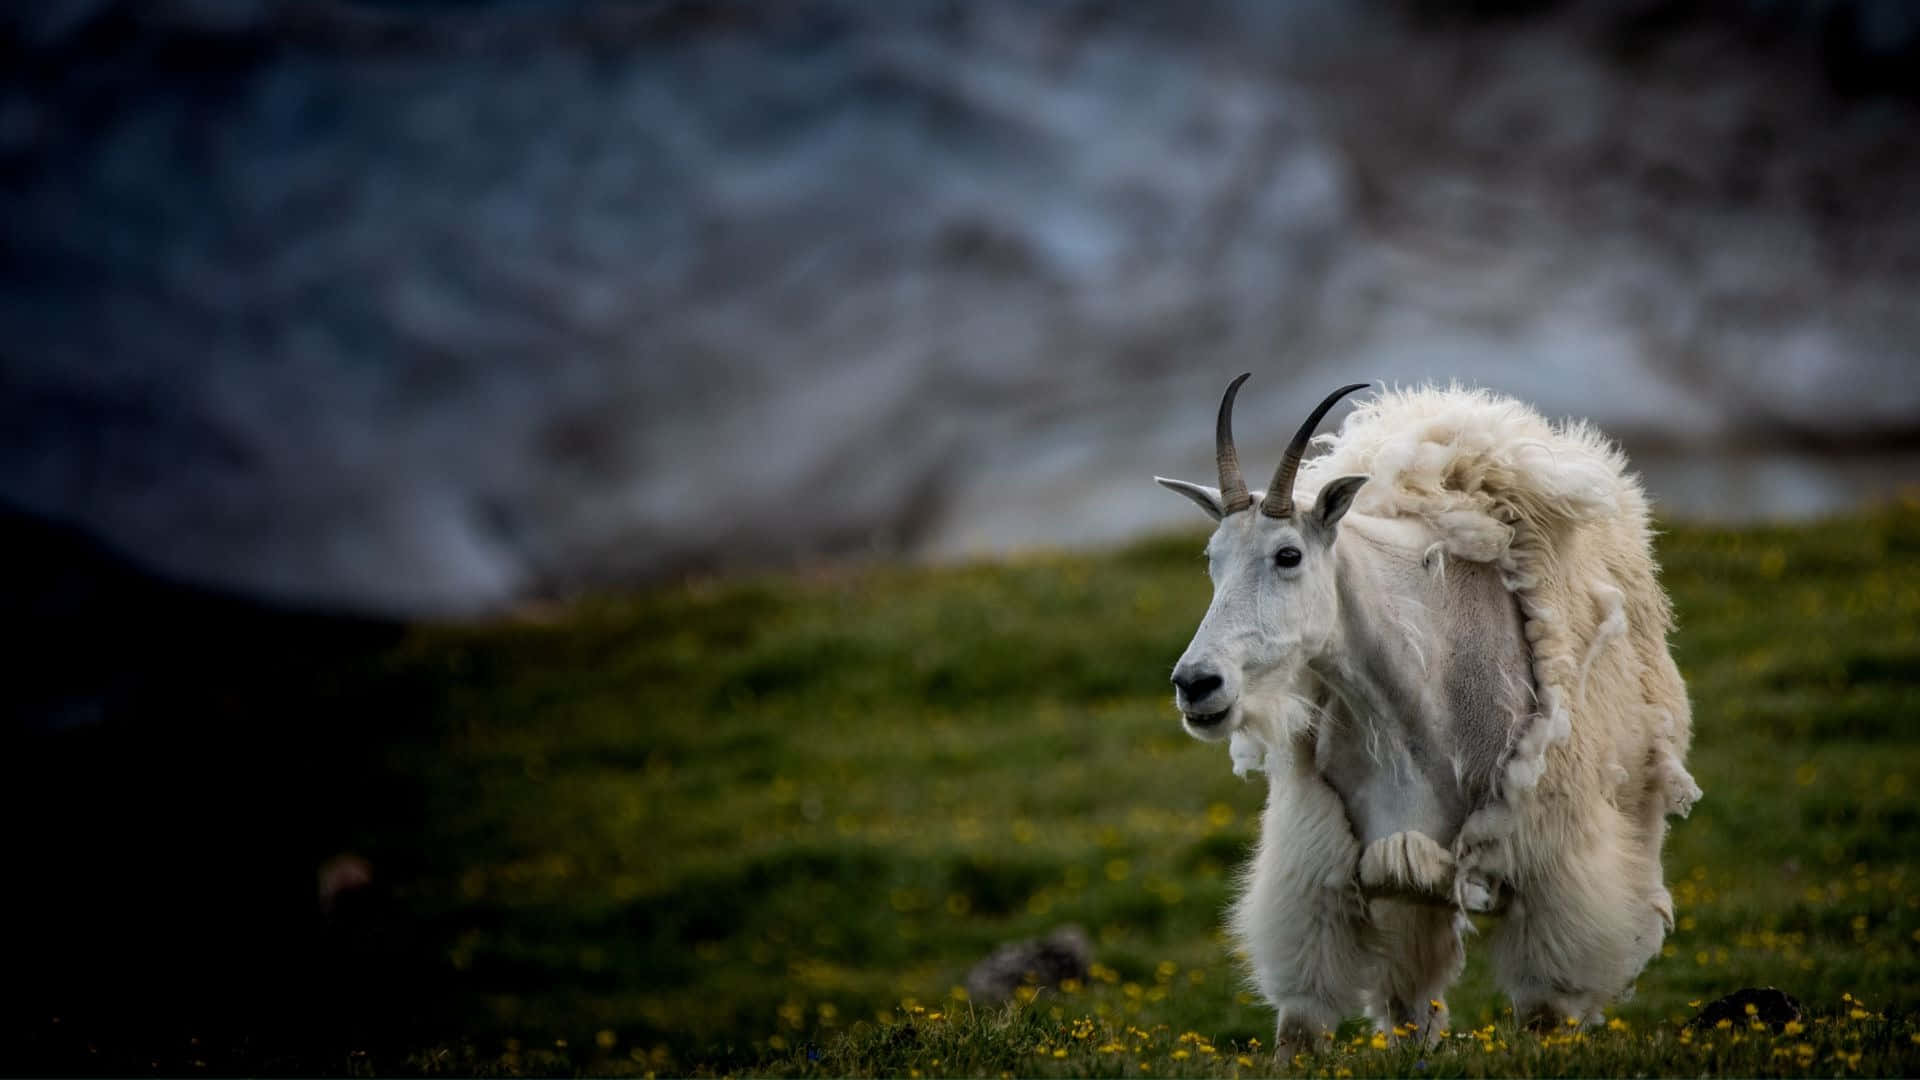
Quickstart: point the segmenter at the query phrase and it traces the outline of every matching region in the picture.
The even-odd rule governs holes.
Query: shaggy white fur
[[[1259,992],[1278,1011],[1277,1037],[1283,1046],[1308,1047],[1349,1013],[1367,1005],[1362,988],[1376,981],[1382,958],[1370,945],[1364,905],[1357,904],[1352,869],[1361,852],[1338,794],[1316,777],[1311,737],[1301,735],[1276,744],[1267,762],[1272,766],[1269,800],[1262,819],[1262,841],[1247,870],[1230,921],[1232,932],[1246,952]],[[1285,836],[1284,848],[1266,838]]]
[[[1360,404],[1337,433],[1317,439],[1327,452],[1303,466],[1297,490],[1301,503],[1334,477],[1368,476],[1353,505],[1355,515],[1419,521],[1437,538],[1424,563],[1442,575],[1448,558],[1492,565],[1517,600],[1530,653],[1537,709],[1510,737],[1489,802],[1468,815],[1446,863],[1425,844],[1399,835],[1363,853],[1340,814],[1339,800],[1313,772],[1310,746],[1291,717],[1252,717],[1233,741],[1236,772],[1271,765],[1272,794],[1248,883],[1232,919],[1263,990],[1281,1012],[1281,1035],[1309,1035],[1354,997],[1352,986],[1387,985],[1395,1007],[1367,1001],[1377,1018],[1441,993],[1460,967],[1457,912],[1400,905],[1370,913],[1352,900],[1354,873],[1421,884],[1448,873],[1457,909],[1481,911],[1509,902],[1491,938],[1497,977],[1523,1020],[1597,1022],[1606,1003],[1625,993],[1671,927],[1672,907],[1659,867],[1668,814],[1685,815],[1701,792],[1683,765],[1691,737],[1689,700],[1666,643],[1673,616],[1656,576],[1645,496],[1618,449],[1586,423],[1551,424],[1517,400],[1452,386],[1388,391]],[[1406,1016],[1431,1031],[1445,1016]]]

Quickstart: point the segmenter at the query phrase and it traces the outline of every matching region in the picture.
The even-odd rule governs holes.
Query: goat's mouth
[[[1183,711],[1182,716],[1185,725],[1190,734],[1205,741],[1209,741],[1224,737],[1233,725],[1231,721],[1237,708],[1237,703],[1219,711],[1204,713]]]

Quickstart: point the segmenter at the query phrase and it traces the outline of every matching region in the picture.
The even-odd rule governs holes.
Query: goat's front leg
[[[1277,1011],[1277,1050],[1283,1056],[1321,1043],[1345,1016],[1360,1010],[1364,990],[1374,984],[1378,957],[1365,941],[1368,930],[1365,903],[1354,883],[1354,868],[1361,853],[1338,794],[1311,768],[1312,750],[1294,746],[1289,767],[1276,770],[1271,777],[1269,798],[1246,890],[1232,912],[1232,927],[1249,961],[1260,992]]]
[[[1395,833],[1368,844],[1361,853],[1355,877],[1367,899],[1390,899],[1454,908],[1473,913],[1498,914],[1505,912],[1513,896],[1508,882],[1504,838],[1479,828],[1480,816],[1476,815],[1463,830],[1455,852],[1450,852],[1422,832],[1411,830]]]
[[[1465,912],[1498,914],[1506,911],[1512,901],[1512,890],[1508,883],[1512,879],[1511,837],[1514,826],[1511,809],[1503,803],[1493,802],[1481,807],[1467,817],[1455,842],[1453,860],[1455,873],[1451,896],[1454,904]]]
[[[1356,873],[1363,893],[1369,898],[1393,898],[1432,904],[1452,905],[1455,862],[1452,854],[1426,834],[1416,830],[1407,830],[1383,837],[1367,845],[1361,853]]]

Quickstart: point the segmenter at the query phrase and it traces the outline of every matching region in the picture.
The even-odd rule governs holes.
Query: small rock
[[[1745,1028],[1756,1018],[1777,1031],[1789,1022],[1803,1018],[1800,1003],[1792,996],[1774,987],[1741,989],[1707,1004],[1689,1023],[1690,1027],[1713,1029],[1723,1019],[1730,1021],[1736,1028]],[[1750,1005],[1754,1011],[1749,1013]]]
[[[1043,939],[1030,939],[1003,945],[974,966],[965,979],[970,1000],[984,1004],[997,1004],[1011,999],[1020,986],[1056,987],[1065,979],[1085,980],[1091,963],[1091,942],[1079,926],[1068,925],[1057,929]]]
[[[356,897],[363,896],[374,883],[373,867],[365,858],[351,853],[343,853],[334,856],[321,864],[317,872],[317,900],[322,913],[331,916],[345,903]]]

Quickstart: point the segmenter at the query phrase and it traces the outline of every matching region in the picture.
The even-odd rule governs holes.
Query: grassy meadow
[[[1514,1030],[1475,941],[1451,1001],[1457,1033],[1434,1051],[1382,1044],[1353,1021],[1321,1053],[1276,1062],[1270,1010],[1247,993],[1219,927],[1234,873],[1254,835],[1266,783],[1233,777],[1224,749],[1183,735],[1165,677],[1208,601],[1198,532],[1099,554],[1044,554],[960,568],[880,568],[678,585],[478,626],[417,628],[347,660],[319,659],[301,675],[332,711],[406,715],[378,738],[374,774],[392,812],[356,819],[341,845],[367,858],[393,893],[387,924],[418,960],[406,975],[438,1003],[376,1058],[292,1054],[305,1071],[830,1075],[1915,1074],[1920,1064],[1920,503],[1909,502],[1822,525],[1736,530],[1676,526],[1660,538],[1665,579],[1680,612],[1674,646],[1695,703],[1693,770],[1707,797],[1672,829],[1665,858],[1679,926],[1605,1030],[1540,1036]],[[1089,979],[1004,1010],[979,1007],[960,988],[969,967],[998,944],[1073,923],[1087,930],[1098,960]],[[1742,987],[1773,985],[1799,997],[1809,1015],[1789,1032],[1683,1029],[1701,1003]]]

